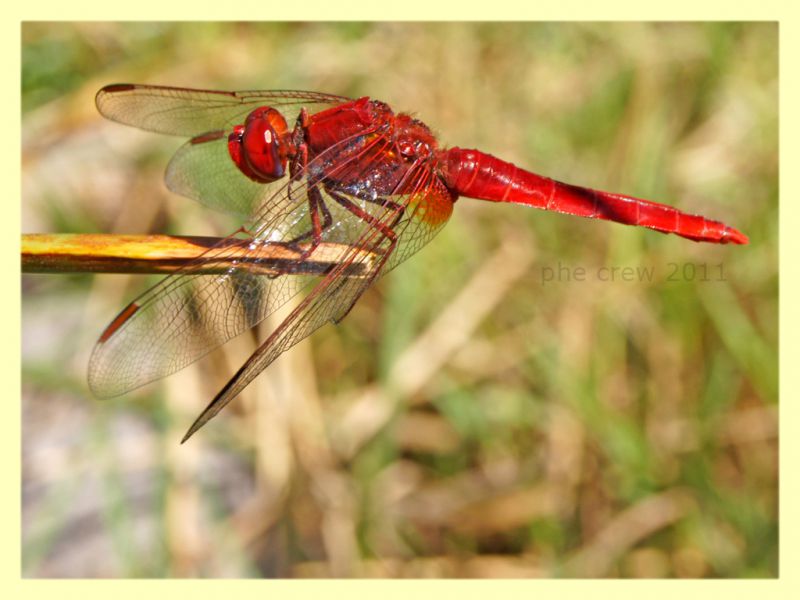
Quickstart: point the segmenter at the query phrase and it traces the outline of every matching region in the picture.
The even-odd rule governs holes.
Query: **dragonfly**
[[[166,167],[165,182],[169,190],[244,219],[241,229],[213,245],[132,301],[102,332],[90,358],[88,384],[97,397],[114,397],[175,372],[254,326],[302,292],[306,293],[212,400],[187,431],[183,443],[225,407],[278,356],[328,322],[339,323],[373,282],[427,244],[447,222],[459,197],[524,205],[562,213],[644,227],[701,242],[747,244],[747,236],[724,223],[648,200],[576,186],[538,175],[479,150],[441,147],[428,126],[407,113],[395,113],[388,104],[366,97],[354,99],[325,93],[298,91],[219,91],[136,84],[110,84],[96,95],[97,110],[107,119],[148,131],[187,138]],[[278,245],[288,250],[290,259],[268,274],[259,269],[265,249]],[[323,245],[340,249],[321,273],[304,268]],[[220,272],[209,273],[206,266],[214,262],[229,265]]]

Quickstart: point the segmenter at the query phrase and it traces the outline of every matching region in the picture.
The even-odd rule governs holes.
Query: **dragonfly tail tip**
[[[734,228],[726,225],[722,231],[720,242],[724,244],[730,243],[740,245],[745,245],[749,244],[749,240],[748,236]]]

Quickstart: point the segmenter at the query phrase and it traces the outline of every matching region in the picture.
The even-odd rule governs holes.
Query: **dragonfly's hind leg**
[[[344,196],[329,189],[328,193],[338,204],[361,220],[371,225],[383,235],[377,241],[373,248],[364,248],[367,250],[381,255],[380,262],[374,270],[368,285],[379,276],[397,244],[398,238],[394,228],[404,213],[405,207],[399,204],[386,200],[378,202],[382,205],[387,207],[396,212],[390,224],[385,223],[360,207]],[[332,321],[337,324],[348,315],[359,298],[355,298],[351,304],[333,316]],[[388,248],[382,249],[377,248],[383,239],[389,239]]]
[[[373,204],[376,204],[385,208],[389,209],[389,211],[396,213],[394,218],[388,226],[393,230],[397,225],[405,214],[406,206],[388,199],[388,198],[379,197],[372,199],[367,198],[367,201]]]

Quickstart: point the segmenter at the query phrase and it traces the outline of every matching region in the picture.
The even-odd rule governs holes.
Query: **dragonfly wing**
[[[225,239],[190,262],[180,271],[168,276],[136,299],[109,325],[96,344],[89,363],[89,386],[98,397],[113,397],[170,374],[197,360],[215,348],[252,327],[313,281],[314,275],[288,274],[269,277],[257,274],[257,268],[267,266],[256,257],[275,241],[260,240],[240,234]],[[222,274],[204,274],[209,265],[222,262],[235,265]],[[308,208],[300,203],[292,213],[301,223]],[[285,239],[291,239],[294,229],[287,229]]]
[[[194,422],[182,440],[185,441],[218,413],[283,352],[307,337],[321,326],[349,309],[363,293],[376,277],[384,263],[380,261],[373,261],[362,279],[343,276],[343,270],[353,263],[352,253],[348,253],[341,264],[328,274],[272,333]],[[385,252],[390,250],[384,238],[376,242]]]
[[[347,102],[348,98],[322,93],[286,90],[264,91],[219,91],[136,84],[113,84],[103,88],[96,94],[96,105],[100,113],[108,119],[146,130],[166,134],[193,137],[214,130],[227,130],[243,122],[246,116],[256,107],[266,105],[278,109],[289,122],[295,118],[301,107],[306,107],[311,112],[320,107]]]
[[[356,156],[337,162],[338,145],[314,158],[294,179],[284,181],[282,187],[266,198],[261,207],[240,232],[223,240],[184,265],[182,269],[162,280],[135,300],[118,315],[101,335],[90,358],[88,379],[90,387],[98,397],[114,397],[170,374],[190,364],[230,339],[254,326],[325,273],[309,271],[308,266],[315,266],[316,251],[309,261],[285,262],[276,276],[266,277],[262,275],[269,265],[263,258],[270,246],[286,244],[311,230],[311,217],[309,210],[309,173],[336,171],[345,175],[349,169],[358,168]],[[349,213],[338,207],[328,198],[330,224],[322,233],[320,241],[330,249],[321,265],[337,265],[341,259],[336,253],[338,247],[349,248],[361,238],[363,226]],[[232,265],[222,274],[208,274],[209,265],[221,264]]]
[[[259,205],[261,200],[286,182],[280,181],[269,184],[259,183],[248,178],[240,171],[229,155],[227,143],[227,135],[223,129],[196,136],[180,147],[167,166],[165,180],[167,187],[173,192],[195,200],[213,209],[245,218],[250,217]]]
[[[282,353],[304,339],[327,322],[338,322],[346,315],[368,287],[379,277],[414,253],[435,235],[450,215],[452,203],[449,193],[440,182],[432,177],[429,171],[420,169],[416,176],[419,180],[417,186],[426,186],[409,194],[391,197],[391,202],[369,212],[369,217],[360,219],[365,230],[342,257],[340,264],[325,276],[281,324],[269,336],[194,422],[181,441],[185,441],[217,414]],[[348,277],[345,272],[359,261],[365,261],[366,255],[373,258],[358,271],[364,275],[357,277]],[[360,211],[357,199],[344,197],[345,201]],[[381,259],[375,261],[373,254],[367,255],[362,251],[368,248]],[[436,212],[436,220],[430,217]]]

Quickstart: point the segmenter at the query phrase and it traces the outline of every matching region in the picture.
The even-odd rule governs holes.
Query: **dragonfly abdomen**
[[[442,153],[443,179],[450,189],[460,195],[483,200],[515,203],[572,215],[606,220],[653,229],[665,233],[673,233],[695,241],[745,244],[749,241],[745,235],[721,222],[682,212],[670,206],[633,197],[596,190],[560,182],[522,169],[513,164],[477,150],[452,148]]]

